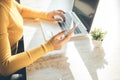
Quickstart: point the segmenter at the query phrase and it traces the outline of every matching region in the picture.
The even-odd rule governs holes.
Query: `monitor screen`
[[[87,29],[88,33],[90,31],[94,16],[95,15],[99,0],[75,0],[74,3],[73,10],[79,18],[83,23]]]

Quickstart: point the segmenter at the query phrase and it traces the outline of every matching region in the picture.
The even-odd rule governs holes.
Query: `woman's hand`
[[[67,43],[70,39],[73,33],[73,31],[70,31],[65,37],[64,34],[65,31],[63,31],[59,33],[51,38],[50,41],[53,45],[55,50],[57,50],[61,49],[63,45]]]
[[[64,14],[65,12],[61,10],[56,10],[54,11],[48,12],[48,16],[47,16],[49,20],[54,21],[58,21],[62,19],[63,20],[65,20]],[[56,16],[57,16],[57,17],[56,18]]]

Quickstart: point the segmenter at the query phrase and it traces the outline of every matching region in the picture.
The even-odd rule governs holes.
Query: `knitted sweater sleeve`
[[[13,3],[15,3],[17,8],[21,14],[24,18],[38,18],[48,20],[48,13],[46,12],[39,11],[26,7],[21,5],[16,2]]]
[[[28,51],[23,52],[19,54],[13,55],[12,57],[11,52],[11,48],[9,40],[8,26],[9,24],[9,15],[5,10],[4,8],[0,6],[0,75],[8,75],[20,69],[29,65],[42,56],[46,53],[53,50],[54,49],[52,44],[49,41],[44,44],[37,47]],[[25,16],[26,16],[26,13],[24,13],[24,9],[22,14]]]

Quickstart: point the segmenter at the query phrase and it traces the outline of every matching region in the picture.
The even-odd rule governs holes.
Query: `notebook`
[[[41,24],[44,36],[44,39],[47,40],[48,40],[53,36],[63,30],[65,30],[69,32],[69,30],[77,24],[80,24],[75,28],[74,33],[75,34],[71,37],[73,38],[77,36],[77,37],[80,36],[84,36],[90,32],[91,26],[94,19],[94,18],[97,8],[99,0],[59,0],[59,2],[58,4],[58,0],[53,0],[55,1],[51,1],[51,3],[49,7],[48,6],[48,11],[56,10],[60,9],[64,11],[65,11],[64,17],[65,15],[65,22],[60,21],[56,22],[47,22],[47,25],[46,22],[42,22]],[[57,4],[55,5],[52,4]],[[62,2],[63,1],[65,2]]]

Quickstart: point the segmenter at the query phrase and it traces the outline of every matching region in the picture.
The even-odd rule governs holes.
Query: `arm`
[[[64,15],[64,11],[60,10],[53,11],[49,12],[42,12],[28,8],[21,5],[16,2],[15,3],[15,4],[17,8],[21,14],[24,18],[38,18],[51,21],[57,21],[62,19],[58,18],[53,18],[56,16],[54,15],[58,15],[63,19],[65,19]]]
[[[50,41],[46,42],[46,43],[31,50],[23,52],[19,54],[17,54],[13,56],[11,54],[11,48],[9,40],[9,34],[7,28],[8,24],[9,26],[9,21],[8,14],[0,5],[0,75],[8,75],[22,68],[27,66],[32,63],[46,53],[53,50],[54,49],[53,46]]]
[[[21,14],[24,18],[36,18],[47,19],[48,13],[46,12],[42,12],[28,8],[23,6],[19,4],[15,1],[15,4],[17,8]]]

